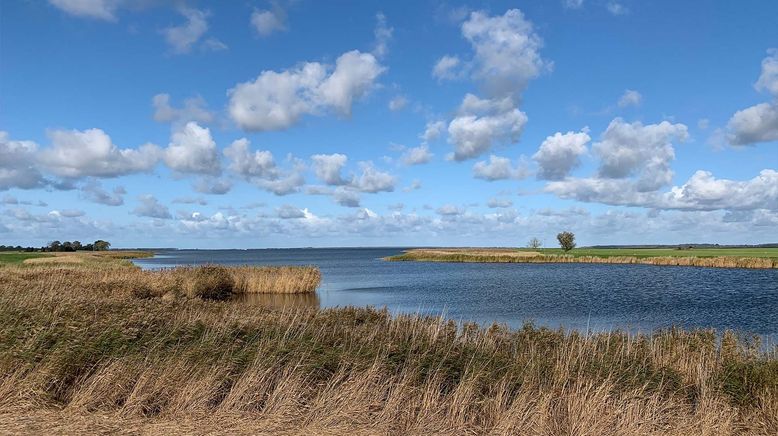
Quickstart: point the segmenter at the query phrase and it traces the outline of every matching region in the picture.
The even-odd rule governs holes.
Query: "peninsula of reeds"
[[[392,314],[371,308],[285,308],[277,310],[212,298],[222,286],[231,285],[231,292],[286,292],[304,283],[318,283],[319,275],[311,269],[248,269],[212,266],[142,271],[119,259],[100,262],[8,265],[0,267],[0,434],[182,434],[431,435],[677,435],[778,434],[778,356],[775,350],[730,332],[670,330],[642,336],[616,332],[586,335],[526,326],[516,331],[497,325],[486,328],[429,317]]]
[[[726,255],[702,256],[689,255],[687,252],[682,255],[644,256],[611,254],[613,250],[607,255],[579,255],[559,253],[545,253],[536,251],[513,249],[475,248],[431,248],[429,249],[414,249],[408,250],[398,255],[387,257],[386,260],[393,261],[457,262],[484,263],[587,263],[610,264],[638,264],[668,266],[681,266],[764,269],[778,268],[778,251],[773,252],[775,257],[735,256]]]

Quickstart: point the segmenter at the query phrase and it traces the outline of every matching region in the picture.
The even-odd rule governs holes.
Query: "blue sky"
[[[117,246],[221,248],[382,245],[522,245],[535,236],[551,244],[559,230],[574,230],[581,245],[685,242],[756,243],[778,242],[778,6],[775,2],[584,0],[490,2],[258,1],[51,0],[2,2],[0,13],[0,238],[5,244],[41,245],[53,239],[110,240]]]

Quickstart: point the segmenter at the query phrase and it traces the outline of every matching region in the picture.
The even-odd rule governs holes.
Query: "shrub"
[[[232,294],[235,283],[230,271],[224,267],[213,265],[206,265],[196,269],[194,273],[194,278],[191,290],[189,296],[212,300],[227,300]]]

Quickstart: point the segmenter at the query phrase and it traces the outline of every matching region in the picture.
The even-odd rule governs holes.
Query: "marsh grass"
[[[766,257],[745,257],[723,256],[711,257],[677,256],[640,257],[636,256],[619,256],[611,255],[606,257],[583,255],[544,254],[536,251],[523,251],[508,249],[412,249],[398,255],[385,258],[390,261],[460,262],[465,263],[587,263],[610,264],[640,264],[670,266],[683,266],[763,269],[778,268],[778,259]]]
[[[10,266],[0,271],[0,433],[42,432],[68,434],[99,431],[133,433],[330,434],[506,434],[555,435],[676,434],[777,434],[778,424],[778,355],[730,332],[669,330],[649,335],[631,335],[619,332],[586,335],[526,326],[515,331],[498,325],[483,329],[471,323],[461,326],[441,318],[408,315],[392,316],[386,311],[366,308],[272,310],[232,301],[215,302],[189,298],[162,299],[158,288],[193,272],[188,268],[148,272],[118,264],[48,266]],[[153,292],[139,299],[133,291],[141,283]]]

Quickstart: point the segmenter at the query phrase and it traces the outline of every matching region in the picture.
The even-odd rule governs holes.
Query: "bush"
[[[196,268],[190,297],[197,297],[202,299],[217,300],[225,300],[231,297],[235,283],[233,278],[228,269],[220,266],[212,265],[208,265]]]

